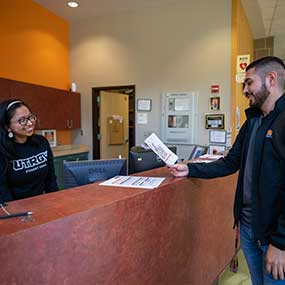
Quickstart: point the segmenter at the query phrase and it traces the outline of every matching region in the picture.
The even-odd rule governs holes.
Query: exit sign
[[[220,91],[220,86],[218,85],[212,85],[211,88],[211,93],[219,93]]]

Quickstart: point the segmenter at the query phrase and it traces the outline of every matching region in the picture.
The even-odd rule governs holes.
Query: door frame
[[[118,93],[125,94],[129,96],[129,149],[135,145],[135,125],[136,127],[135,120],[135,108],[136,104],[135,93],[135,85],[123,85],[121,86],[116,86],[94,87],[92,89],[92,124],[93,136],[92,134],[93,142],[92,141],[93,149],[93,159],[100,159],[100,137],[98,140],[98,134],[100,134],[100,129],[98,125],[99,120],[100,116],[100,108],[99,104],[100,100],[100,91],[114,92],[114,94]]]

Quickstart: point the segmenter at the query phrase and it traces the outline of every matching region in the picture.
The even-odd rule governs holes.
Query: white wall
[[[208,132],[204,128],[204,113],[208,112],[208,102],[210,95],[210,85],[219,84],[221,89],[222,107],[221,113],[226,113],[226,128],[230,128],[230,90],[231,68],[231,1],[225,0],[205,0],[201,1],[181,0],[173,4],[169,4],[159,8],[148,8],[143,10],[85,20],[71,25],[71,80],[77,83],[78,90],[82,95],[82,124],[83,136],[78,133],[73,133],[73,142],[88,144],[92,147],[92,132],[91,87],[136,84],[136,98],[152,98],[152,110],[149,114],[149,125],[136,125],[136,144],[142,143],[145,135],[152,131],[160,135],[160,96],[162,92],[171,91],[198,91],[199,129],[198,144],[208,144]]]

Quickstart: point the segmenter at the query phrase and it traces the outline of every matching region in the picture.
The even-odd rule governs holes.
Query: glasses
[[[21,126],[25,126],[27,125],[29,121],[33,124],[34,123],[38,120],[37,119],[36,115],[32,114],[28,115],[30,116],[24,117],[23,117],[17,120],[17,121]]]

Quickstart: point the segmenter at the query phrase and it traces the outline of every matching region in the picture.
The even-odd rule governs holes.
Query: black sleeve
[[[285,250],[285,214],[283,209],[283,213],[280,214],[278,219],[277,228],[272,234],[270,243],[274,246],[282,250]]]
[[[58,187],[55,173],[54,166],[53,154],[49,144],[47,140],[43,137],[44,143],[47,149],[48,153],[48,159],[47,164],[48,162],[48,174],[45,180],[45,192],[48,193],[56,191],[58,191]]]
[[[209,163],[189,163],[188,165],[189,173],[189,177],[206,178],[213,178],[225,176],[229,175],[234,173],[240,169],[241,157],[242,149],[247,121],[242,127],[232,147],[229,152],[225,157],[213,162]]]
[[[0,156],[0,203],[2,204],[5,202],[12,201],[13,199],[12,195],[8,187],[7,182],[7,173],[6,175],[7,165],[8,161],[6,159],[1,153]]]
[[[274,246],[282,250],[285,250],[285,160],[282,156],[281,161],[281,167],[283,175],[282,176],[282,187],[279,198],[280,206],[280,214],[278,218],[276,230],[272,232],[271,239],[270,243]]]

